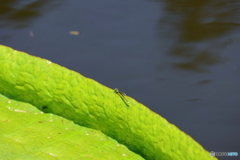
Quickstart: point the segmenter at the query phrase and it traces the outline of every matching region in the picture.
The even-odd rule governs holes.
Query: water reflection
[[[185,62],[175,63],[173,65],[174,67],[187,70],[191,70],[196,72],[200,72],[207,71],[206,67],[204,66],[210,66],[216,64],[217,64],[222,61],[219,55],[216,53],[210,50],[198,50],[192,47],[183,47],[182,44],[174,44],[176,45],[171,48],[171,52],[168,54],[172,56],[177,56],[181,57],[185,59]]]
[[[33,20],[41,16],[48,11],[52,10],[61,5],[62,5],[62,0],[33,0],[35,1],[30,0],[26,1],[12,0],[8,0],[6,1],[1,1],[0,8],[0,27],[3,28],[10,28],[19,29],[24,28],[29,26]]]
[[[165,3],[165,7],[166,17],[164,14],[164,18],[160,20],[160,24],[159,28],[162,28],[162,26],[166,26],[172,30],[168,30],[167,37],[173,38],[175,42],[172,46],[168,54],[169,56],[180,57],[184,60],[180,62],[173,62],[172,65],[173,66],[180,69],[189,70],[196,72],[203,71],[208,71],[208,67],[222,62],[221,56],[218,49],[223,47],[223,43],[228,45],[231,44],[233,36],[230,36],[230,32],[231,33],[238,30],[240,26],[239,22],[240,16],[240,2],[236,0],[196,0],[198,1],[184,0],[180,1],[176,0],[166,0]]]

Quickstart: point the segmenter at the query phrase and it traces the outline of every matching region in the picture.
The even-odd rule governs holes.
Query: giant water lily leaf
[[[0,93],[17,100],[30,103],[46,113],[51,113],[65,118],[71,120],[75,123],[86,127],[98,130],[128,147],[131,150],[150,160],[154,159],[158,160],[162,159],[167,160],[186,159],[201,160],[216,159],[199,144],[190,137],[175,126],[159,115],[153,112],[145,106],[128,96],[123,97],[117,92],[91,79],[87,78],[76,72],[72,71],[46,60],[31,56],[23,52],[17,51],[5,46],[0,46]]]
[[[29,104],[13,100],[5,97],[0,94],[0,149],[0,157],[5,160],[22,159],[49,159],[47,160],[56,159],[79,159],[90,160],[94,159],[99,160],[116,159],[123,160],[121,159],[144,160],[140,156],[130,151],[124,146],[118,143],[114,140],[108,137],[101,132],[100,131],[80,126],[73,123],[73,122],[59,116],[52,114],[47,114],[40,111],[35,107]]]

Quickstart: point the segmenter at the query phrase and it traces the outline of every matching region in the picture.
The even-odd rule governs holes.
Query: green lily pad
[[[162,159],[167,160],[183,159],[192,160],[207,160],[216,159],[215,157],[211,157],[209,152],[189,136],[180,130],[175,126],[159,115],[153,112],[142,104],[130,97],[126,96],[128,103],[115,91],[91,79],[85,77],[78,73],[65,68],[46,60],[29,55],[23,52],[17,51],[5,46],[0,46],[0,93],[16,100],[30,103],[46,113],[52,113],[73,121],[75,123],[90,128],[98,130],[128,147],[131,150],[148,160],[158,160]]]
[[[143,160],[143,158],[136,154],[130,151],[124,146],[118,143],[114,140],[108,137],[101,132],[100,131],[80,126],[75,124],[71,121],[53,114],[47,114],[40,111],[35,107],[29,104],[9,99],[0,94],[0,109],[1,113],[0,120],[0,151],[1,159],[7,160],[20,159],[68,159],[85,159],[83,160],[92,159],[102,160],[111,159],[121,159]]]

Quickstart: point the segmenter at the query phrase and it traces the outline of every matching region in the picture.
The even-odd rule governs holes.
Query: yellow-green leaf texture
[[[62,159],[67,160],[71,159],[98,160],[106,160],[110,159],[119,160],[143,160],[143,158],[138,155],[131,152],[125,146],[121,145],[114,140],[108,137],[101,132],[100,131],[80,126],[62,117],[52,114],[47,114],[40,111],[35,107],[29,104],[10,99],[0,94],[0,160],[37,160],[49,160]]]
[[[27,102],[32,104],[44,112],[49,112],[71,120],[75,123],[93,129],[99,130],[118,141],[120,143],[125,145],[131,150],[139,154],[148,160],[180,160],[184,159],[189,160],[210,160],[215,158],[210,156],[210,153],[194,140],[165,119],[130,97],[126,97],[130,103],[129,105],[113,90],[91,79],[85,77],[78,73],[62,67],[47,60],[31,56],[23,52],[17,51],[5,46],[0,46],[0,93],[16,100]]]

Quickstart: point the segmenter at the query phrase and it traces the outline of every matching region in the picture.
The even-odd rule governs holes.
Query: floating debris
[[[76,31],[70,31],[69,33],[72,35],[80,35],[80,32]]]
[[[33,31],[29,31],[30,36],[33,37],[34,37],[34,35]]]

